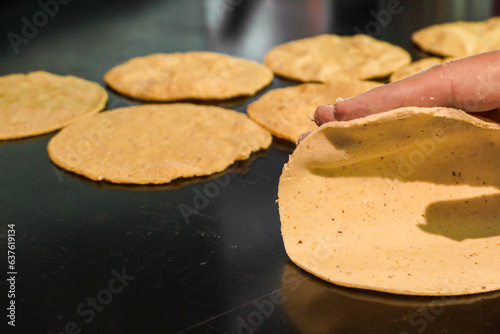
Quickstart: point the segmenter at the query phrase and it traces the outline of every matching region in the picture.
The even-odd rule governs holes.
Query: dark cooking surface
[[[7,272],[7,224],[16,223],[16,328],[7,326],[7,286],[4,278],[1,284],[3,333],[251,333],[314,333],[500,333],[500,294],[496,293],[457,298],[425,298],[398,296],[338,287],[310,276],[290,263],[283,248],[276,200],[279,174],[294,146],[275,140],[267,151],[255,154],[250,161],[237,164],[224,173],[165,186],[121,186],[90,181],[52,166],[46,152],[46,144],[53,134],[28,139],[0,142],[0,244],[3,272]],[[481,20],[495,14],[494,1],[295,1],[188,0],[168,1],[66,1],[43,0],[38,3],[13,1],[0,9],[0,75],[43,69],[58,74],[71,74],[104,84],[103,75],[108,69],[130,58],[157,52],[212,50],[259,61],[272,46],[291,40],[327,32],[345,34],[366,31],[377,37],[404,46],[416,59],[424,55],[411,44],[409,37],[412,31],[433,23],[460,19]],[[109,109],[139,104],[110,91]],[[220,103],[243,113],[255,97]],[[268,89],[295,84],[276,78]],[[50,15],[40,14],[44,3],[52,3]],[[35,30],[23,27],[35,19],[41,26]]]

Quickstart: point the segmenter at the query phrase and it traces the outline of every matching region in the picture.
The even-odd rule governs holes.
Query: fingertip
[[[314,115],[314,119],[315,123],[319,126],[325,123],[334,121],[335,119],[335,106],[330,104],[323,104],[316,108]]]
[[[311,130],[307,131],[301,134],[298,138],[296,142],[296,145],[298,145],[314,130]]]

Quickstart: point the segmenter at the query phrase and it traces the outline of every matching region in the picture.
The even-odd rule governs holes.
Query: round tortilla
[[[53,162],[63,168],[97,181],[104,180],[116,183],[149,184],[167,183],[176,178],[208,175],[224,170],[235,161],[247,159],[254,151],[266,148],[271,144],[272,136],[245,115],[234,111],[212,106],[200,106],[189,104],[172,104],[170,105],[146,105],[122,108],[99,114],[68,126],[51,139],[48,145],[48,152]]]
[[[500,48],[500,17],[494,17],[485,21],[477,22],[456,22],[433,25],[419,30],[412,34],[412,41],[422,49],[431,53],[444,56],[460,57],[464,57],[490,51],[496,50]]]
[[[500,290],[500,181],[497,170],[500,160],[500,124],[485,122],[456,109],[408,107],[347,122],[327,123],[308,136],[297,148],[284,168],[279,185],[279,206],[284,244],[290,259],[300,267],[321,278],[339,285],[407,295],[461,295]]]
[[[170,101],[192,99],[208,100],[213,99],[225,99],[254,94],[272,82],[273,76],[272,71],[266,67],[255,62],[226,55],[208,52],[189,52],[188,53],[156,54],[135,58],[115,67],[106,73],[104,79],[111,88],[122,94],[138,99],[154,101]]]
[[[390,76],[389,81],[392,82],[398,81],[412,75],[417,74],[434,66],[441,64],[450,60],[449,58],[445,59],[436,57],[427,57],[429,58],[424,58],[411,63],[407,65],[402,67],[396,71]]]
[[[378,40],[367,35],[342,36],[334,35],[320,35],[315,37],[298,40],[280,45],[272,49],[264,58],[264,63],[272,69],[278,75],[296,80],[303,81],[329,82],[350,79],[369,79],[387,76],[402,66],[411,62],[411,56],[402,48],[383,41]]]
[[[249,117],[264,127],[277,137],[286,139],[295,143],[299,136],[306,131],[314,129],[318,127],[307,117],[313,114],[315,110],[319,105],[327,103],[334,104],[338,98],[348,98],[354,96],[381,85],[375,82],[353,80],[349,81],[338,81],[327,84],[319,84],[312,83],[272,90],[248,106],[247,112]]]
[[[85,116],[99,112],[105,107],[108,97],[107,93],[101,86],[96,83],[72,76],[61,76],[41,71],[24,74],[12,74],[0,77],[0,140],[13,139],[38,135],[55,131]]]

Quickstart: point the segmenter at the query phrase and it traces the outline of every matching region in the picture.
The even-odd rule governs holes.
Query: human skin
[[[322,105],[317,108],[314,115],[315,120],[318,125],[333,121],[346,121],[402,107],[412,106],[419,107],[451,107],[464,110],[468,112],[480,112],[494,110],[500,108],[500,49],[435,66],[420,73],[401,80],[378,87],[352,98],[339,102],[334,105]]]

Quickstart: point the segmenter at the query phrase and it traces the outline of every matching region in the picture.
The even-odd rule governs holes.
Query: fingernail
[[[314,130],[309,130],[309,131],[302,133],[298,138],[296,142],[296,145],[299,145],[301,141],[302,141]]]
[[[330,104],[324,104],[319,106],[316,110],[314,114],[314,119],[315,123],[319,126],[325,123],[335,120],[335,106]]]

